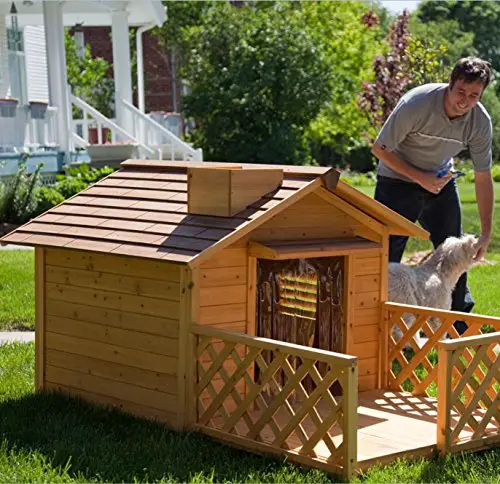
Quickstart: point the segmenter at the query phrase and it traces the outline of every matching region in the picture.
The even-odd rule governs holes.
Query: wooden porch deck
[[[431,456],[437,449],[437,399],[425,396],[415,396],[407,392],[397,392],[390,390],[376,390],[359,393],[358,408],[357,469],[364,470],[376,464],[388,464],[399,458],[411,458]],[[320,440],[314,448],[317,463],[323,463],[319,467],[329,471],[329,459],[331,452],[324,440]],[[289,451],[299,457],[301,453],[302,442],[293,432],[286,440]],[[336,423],[329,429],[328,434],[336,447],[342,443],[342,428]],[[308,415],[302,422],[302,428],[307,436],[313,435],[317,428]],[[280,428],[285,425],[290,417],[288,413],[281,410],[274,415],[275,421]],[[260,434],[263,443],[272,443],[276,436],[267,425]],[[486,428],[487,434],[498,435],[498,426],[493,419]],[[321,401],[316,408],[320,417],[327,414],[326,402]],[[466,425],[460,435],[460,440],[465,440],[472,435],[472,429]],[[251,420],[256,421],[262,412],[254,408],[250,413]],[[241,422],[235,427],[239,434],[246,434],[246,426]],[[221,432],[211,432],[204,428],[205,433],[227,440]],[[216,428],[223,425],[222,419],[213,419]],[[481,450],[488,446],[488,438],[483,445],[473,450]],[[478,416],[478,412],[484,413],[481,409],[472,414]],[[292,406],[300,407],[298,403]]]

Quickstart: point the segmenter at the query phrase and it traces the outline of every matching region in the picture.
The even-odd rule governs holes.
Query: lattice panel
[[[210,336],[199,336],[196,352],[198,376],[195,393],[197,400],[198,424],[256,442],[261,442],[276,448],[293,451],[314,458],[319,457],[330,462],[343,462],[343,393],[349,367],[336,366],[330,361],[290,355],[282,350],[272,351],[233,342],[217,340]],[[318,370],[319,362],[328,368],[323,377]]]
[[[453,369],[453,376],[451,384],[450,408],[451,412],[451,444],[461,441],[475,440],[494,435],[498,435],[500,431],[500,357],[497,353],[500,345],[500,341],[492,344],[487,344],[473,348],[461,348],[453,351],[449,358],[449,363]]]
[[[495,318],[478,317],[474,315],[458,314],[449,311],[427,310],[423,308],[414,308],[410,306],[396,305],[390,303],[385,305],[387,309],[385,321],[388,339],[388,388],[409,391],[416,395],[436,396],[437,380],[437,343],[443,339],[452,339],[483,334],[482,328],[486,322],[496,330],[500,330],[500,320]],[[454,327],[455,320],[463,320],[468,325],[468,329],[461,336]],[[465,364],[471,361],[474,356],[470,349],[465,349],[463,356]],[[424,344],[420,349],[415,338],[418,331],[423,336]],[[471,398],[471,391],[467,386],[464,390],[467,398]],[[491,347],[488,351],[489,359],[496,358]],[[481,378],[481,370],[477,367],[474,374],[477,378]]]

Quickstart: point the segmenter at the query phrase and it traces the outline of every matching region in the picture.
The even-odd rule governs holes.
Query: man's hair
[[[468,83],[479,81],[483,83],[485,89],[491,81],[492,76],[491,63],[476,57],[467,57],[458,60],[450,76],[450,87],[453,87],[456,81],[463,80]]]

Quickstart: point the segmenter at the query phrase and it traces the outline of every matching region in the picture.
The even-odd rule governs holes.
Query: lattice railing
[[[486,335],[463,338],[453,341],[444,341],[439,343],[438,408],[438,448],[442,453],[488,447],[500,443],[500,331]]]
[[[426,394],[430,396],[437,396],[438,354],[437,350],[439,341],[446,338],[454,340],[458,338],[480,335],[491,330],[500,330],[500,318],[411,306],[388,302],[383,304],[382,358],[383,366],[382,377],[383,385],[391,389],[400,389],[410,391],[416,395]],[[463,321],[467,326],[466,330],[461,336],[453,324],[457,321]],[[471,362],[474,356],[471,350],[465,348],[464,353],[465,362]],[[418,332],[424,335],[420,337],[424,344],[420,348],[415,338]],[[488,353],[489,358],[495,358],[491,348]],[[471,389],[467,387],[463,390],[470,396]],[[474,374],[480,379],[480,373],[477,368]]]
[[[196,335],[195,356],[197,363],[197,374],[194,380],[194,397],[197,403],[195,428],[215,437],[255,451],[287,455],[298,462],[325,468],[333,472],[341,470],[346,477],[350,477],[356,465],[357,413],[357,358],[349,356],[263,338],[217,330],[210,327],[193,325],[191,331]]]

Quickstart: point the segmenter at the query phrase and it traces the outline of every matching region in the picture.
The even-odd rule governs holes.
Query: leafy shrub
[[[42,213],[64,201],[66,199],[72,197],[92,184],[109,175],[114,171],[112,168],[106,167],[99,169],[90,168],[87,164],[83,164],[78,167],[68,169],[68,175],[57,175],[57,183],[52,187],[42,187],[39,191],[37,213]]]
[[[40,214],[44,212],[57,205],[65,200],[64,196],[58,191],[54,187],[42,186],[39,191],[38,196],[38,202],[36,210],[37,213]]]
[[[4,183],[0,185],[0,223],[23,224],[35,216],[38,203],[38,189],[40,182],[40,170],[44,164],[39,164],[33,174],[27,173],[26,158],[19,162],[19,167],[16,175]]]

